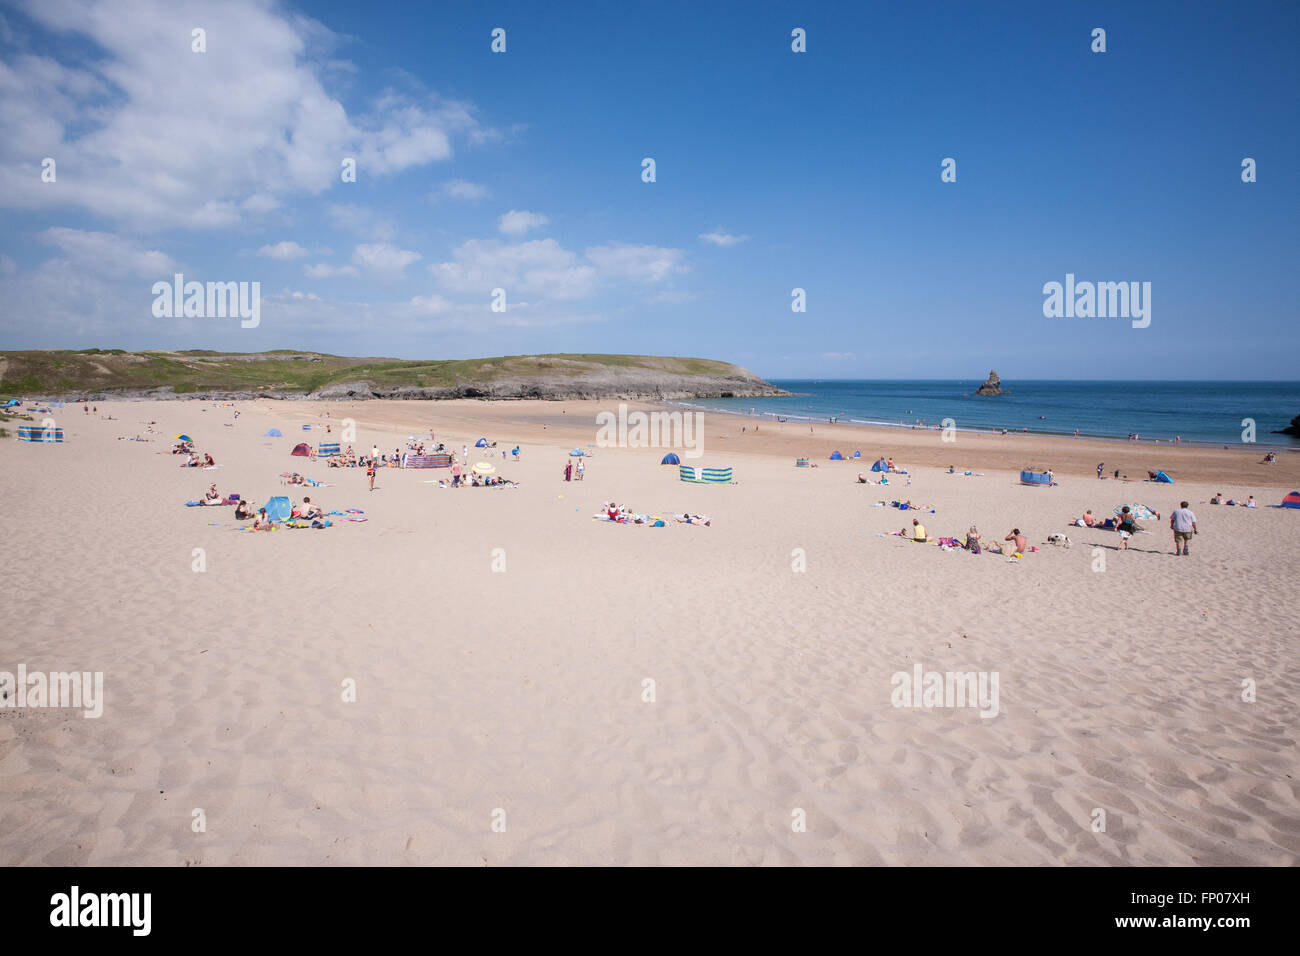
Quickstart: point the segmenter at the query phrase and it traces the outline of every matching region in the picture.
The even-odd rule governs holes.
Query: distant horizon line
[[[1300,386],[1300,379],[1107,379],[1085,378],[1025,378],[1009,379],[1000,377],[999,382],[1004,385],[1010,382],[1079,382],[1115,384],[1288,384]],[[887,378],[883,377],[855,378],[773,376],[763,374],[765,381],[844,382],[974,382],[981,383],[987,379],[971,378]]]

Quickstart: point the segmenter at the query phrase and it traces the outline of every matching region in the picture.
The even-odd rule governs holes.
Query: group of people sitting
[[[1248,508],[1256,508],[1257,504],[1253,496],[1249,496],[1247,502],[1237,502],[1232,499],[1223,500],[1223,493],[1218,493],[1209,500],[1209,504],[1213,505],[1240,506]]]
[[[985,551],[998,554],[1004,553],[1004,548],[996,542],[984,542],[976,526],[971,525],[964,541],[959,543],[956,539],[940,539],[945,546],[959,547],[973,554],[980,554]],[[930,541],[927,530],[918,518],[913,518],[911,529],[905,528],[896,534],[918,543],[926,543]],[[1018,528],[1013,528],[1004,538],[1004,543],[1011,542],[1011,550],[1018,556],[1029,550],[1028,538]]]
[[[182,467],[210,467],[215,466],[215,462],[213,458],[210,454],[206,454],[200,459],[196,453],[190,452],[186,461]]]

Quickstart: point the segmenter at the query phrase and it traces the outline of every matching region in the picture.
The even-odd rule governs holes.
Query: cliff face
[[[991,370],[988,379],[976,390],[976,394],[981,395],[996,395],[1007,394],[1007,392],[1000,388],[1000,379],[996,372]]]

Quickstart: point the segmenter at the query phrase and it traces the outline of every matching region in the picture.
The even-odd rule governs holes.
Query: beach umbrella
[[[189,436],[185,434],[178,434],[174,436],[175,439],[187,442],[193,442],[193,439]]]

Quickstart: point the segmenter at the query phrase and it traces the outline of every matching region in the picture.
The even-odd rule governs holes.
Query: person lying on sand
[[[1021,533],[1020,528],[1014,528],[1004,539],[1003,541],[1014,542],[1016,552],[1023,552],[1028,549],[1027,537]]]
[[[674,515],[675,520],[680,523],[684,523],[696,525],[711,526],[711,517],[695,514],[684,513]]]

